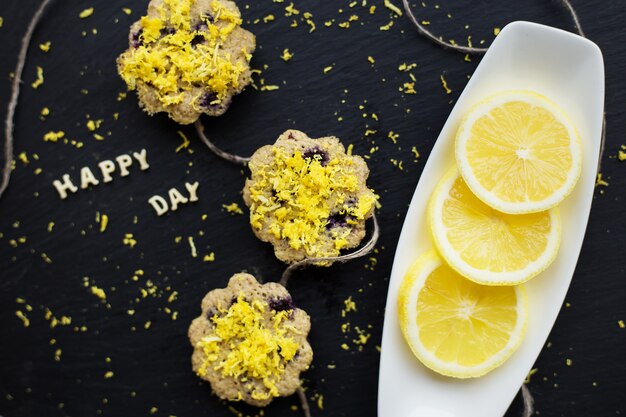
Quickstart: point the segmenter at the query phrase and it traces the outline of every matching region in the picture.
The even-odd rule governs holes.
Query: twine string
[[[205,135],[204,131],[204,127],[199,118],[194,124],[198,135],[204,144],[217,156],[229,162],[242,166],[246,166],[250,160],[250,157],[244,157],[234,154],[229,153],[221,149],[216,145]]]
[[[353,252],[344,255],[332,257],[307,258],[288,266],[283,273],[279,282],[282,286],[286,287],[295,270],[299,269],[312,264],[316,264],[322,262],[337,262],[344,263],[367,255],[373,251],[380,235],[380,228],[375,213],[372,216],[374,227],[371,238],[359,249]]]
[[[479,48],[454,44],[443,40],[442,38],[435,35],[419,22],[412,9],[408,0],[402,0],[404,9],[409,19],[415,27],[419,34],[443,48],[466,54],[479,55],[486,53],[488,48]],[[569,0],[557,0],[569,13],[572,19],[576,33],[583,37],[587,38],[581,26],[580,20],[576,11]],[[606,134],[606,112],[603,115],[600,150],[597,168],[597,172],[601,171],[602,158],[605,150]]]
[[[4,165],[2,169],[2,176],[0,182],[0,198],[2,197],[9,183],[12,169],[13,157],[13,148],[14,118],[18,102],[22,80],[22,76],[29,47],[35,30],[43,15],[45,9],[52,0],[43,0],[37,9],[30,21],[25,34],[22,38],[19,52],[12,83],[10,100],[8,104],[5,122]]]
[[[522,399],[523,397],[524,410],[521,417],[531,417],[534,413],[534,399],[528,388],[524,382],[521,387]]]
[[[339,262],[343,263],[366,255],[372,252],[380,236],[380,228],[375,213],[373,213],[372,220],[373,218],[374,227],[372,235],[363,247],[351,253],[344,255],[335,257],[315,258],[308,258],[293,264],[286,268],[279,282],[282,286],[286,287],[294,271],[305,266],[316,263],[326,261]],[[304,417],[311,417],[310,407],[305,393],[301,386],[299,386],[296,392],[299,398]]]
[[[407,15],[417,30],[419,34],[425,37],[441,47],[445,49],[450,49],[458,52],[472,54],[484,54],[488,48],[479,48],[454,44],[445,41],[428,30],[425,26],[420,23],[414,14],[408,0],[402,0],[405,11]]]
[[[488,48],[480,48],[460,45],[445,41],[441,37],[434,34],[421,24],[414,14],[410,5],[409,0],[402,0],[403,6],[406,13],[410,20],[416,28],[419,34],[425,37],[441,47],[445,49],[453,50],[461,53],[478,55],[479,54],[485,54]],[[568,11],[570,14],[574,24],[576,32],[582,37],[586,37],[582,29],[578,15],[576,11],[569,0],[558,0]]]
[[[305,393],[301,386],[299,386],[296,392],[298,397],[300,401],[302,410],[305,417],[311,417],[311,413],[309,404]]]

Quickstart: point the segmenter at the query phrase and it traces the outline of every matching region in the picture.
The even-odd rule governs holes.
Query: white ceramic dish
[[[528,22],[515,22],[506,26],[495,40],[465,88],[443,128],[426,164],[408,210],[396,252],[389,286],[383,335],[379,382],[378,417],[500,417],[505,413],[544,345],[562,304],[573,275],[584,237],[592,200],[600,147],[604,98],[604,69],[601,51],[593,42],[568,32]],[[397,309],[398,288],[410,264],[422,253],[432,248],[426,217],[427,202],[438,181],[454,163],[454,137],[461,118],[473,104],[496,92],[516,89],[529,89],[545,95],[561,106],[576,124],[583,143],[583,164],[581,177],[573,192],[560,206],[563,225],[562,243],[557,258],[548,269],[527,283],[529,302],[528,330],[522,345],[505,364],[480,379],[460,380],[440,376],[424,367],[412,354],[403,338],[398,324]]]

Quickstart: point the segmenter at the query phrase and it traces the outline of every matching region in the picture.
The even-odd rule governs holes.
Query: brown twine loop
[[[217,156],[229,162],[240,165],[246,166],[250,160],[250,157],[244,157],[226,152],[221,149],[217,146],[205,135],[204,131],[204,127],[199,118],[194,124],[199,137],[208,148]]]
[[[305,393],[301,386],[299,386],[296,392],[300,401],[302,410],[305,417],[311,417],[310,407]]]
[[[380,230],[375,212],[372,216],[374,225],[374,229],[371,237],[365,245],[359,249],[351,253],[344,255],[335,257],[315,258],[309,258],[293,264],[286,268],[279,282],[282,286],[286,287],[291,276],[295,270],[308,265],[320,262],[327,261],[339,262],[343,263],[366,255],[372,252],[379,238]],[[304,417],[311,417],[310,407],[305,393],[301,386],[296,391],[299,398]]]
[[[531,417],[534,413],[534,399],[528,388],[524,382],[521,387],[522,398],[523,398],[524,409],[522,417]]]
[[[372,252],[380,236],[380,228],[375,213],[373,213],[372,218],[374,225],[372,235],[363,247],[351,253],[344,255],[333,257],[307,258],[293,264],[286,268],[286,269],[283,273],[279,282],[282,286],[287,287],[288,282],[294,271],[308,265],[324,262],[338,262],[342,263],[365,256]]]
[[[408,0],[402,0],[405,11],[410,20],[416,28],[419,34],[425,37],[434,43],[445,49],[449,49],[460,53],[477,55],[484,54],[488,48],[479,48],[454,44],[444,41],[442,38],[435,35],[419,22],[412,10]],[[586,38],[585,34],[583,30],[577,13],[569,0],[558,0],[560,4],[567,9],[573,21],[576,32],[581,36]],[[606,133],[606,113],[604,113],[603,118],[600,149],[597,172],[601,171],[602,158],[605,149]]]
[[[436,36],[418,21],[412,10],[408,0],[402,0],[405,12],[420,34],[445,49],[450,49],[461,53],[474,54],[484,54],[489,48],[479,48],[468,46],[459,45],[444,41],[441,37]],[[572,18],[577,33],[582,37],[586,37],[583,31],[576,11],[568,0],[558,0],[569,12]]]
[[[14,74],[11,91],[11,96],[8,105],[5,121],[5,133],[4,156],[5,160],[0,183],[0,198],[2,197],[9,183],[12,168],[13,156],[13,145],[14,117],[20,92],[21,80],[29,46],[36,27],[40,21],[45,9],[52,0],[43,0],[33,16],[22,39]]]

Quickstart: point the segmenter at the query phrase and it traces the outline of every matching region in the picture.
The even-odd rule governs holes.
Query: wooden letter
[[[81,170],[81,189],[87,189],[90,184],[93,185],[97,185],[100,183],[99,182],[95,177],[92,171],[87,167],[83,167]]]
[[[106,160],[101,162],[97,165],[99,166],[103,176],[103,183],[107,183],[112,181],[112,178],[110,174],[114,172],[115,170],[115,165],[112,161],[108,160]]]
[[[124,154],[117,157],[116,156],[116,160],[120,168],[120,174],[123,178],[124,177],[129,175],[129,172],[127,168],[131,166],[133,162],[131,156],[126,154]]]
[[[155,195],[148,200],[149,204],[154,208],[158,216],[160,216],[164,214],[168,211],[168,206],[167,202],[164,198],[157,195]]]
[[[194,202],[198,201],[197,193],[198,185],[199,187],[199,182],[195,181],[193,184],[185,183],[185,186],[190,195],[189,200],[190,202]]]
[[[146,170],[150,167],[147,161],[147,152],[144,148],[139,152],[133,152],[133,156],[140,164],[140,169],[142,170]]]
[[[56,180],[53,181],[53,185],[57,190],[61,199],[65,199],[67,196],[67,192],[68,190],[74,194],[78,189],[72,182],[68,174],[64,174],[62,177],[62,181]]]
[[[176,211],[178,207],[179,204],[184,204],[188,202],[188,199],[181,194],[176,188],[171,188],[168,192],[169,197],[170,199],[171,209],[172,211]]]

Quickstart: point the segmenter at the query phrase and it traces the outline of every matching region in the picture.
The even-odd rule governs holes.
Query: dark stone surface
[[[116,73],[115,59],[127,46],[128,26],[143,14],[147,0],[66,0],[53,3],[36,33],[24,73],[24,86],[16,117],[16,155],[25,152],[30,163],[17,162],[10,187],[0,203],[0,275],[0,415],[8,417],[53,416],[149,416],[228,416],[232,414],[191,371],[187,326],[200,311],[200,300],[209,289],[225,286],[230,275],[245,269],[263,280],[276,280],[285,267],[274,258],[271,247],[254,238],[245,216],[229,216],[221,206],[236,201],[243,207],[241,196],[245,172],[213,156],[196,138],[192,127],[180,127],[162,115],[151,118],[140,111],[133,93],[121,102],[116,97],[126,89]],[[298,128],[313,137],[336,135],[362,155],[377,147],[368,161],[372,172],[369,184],[381,195],[380,223],[383,231],[374,268],[369,260],[298,272],[289,285],[295,303],[313,316],[311,342],[315,350],[314,367],[304,376],[309,395],[323,394],[323,411],[313,407],[314,416],[375,416],[380,342],[386,290],[395,247],[408,202],[441,126],[479,60],[444,51],[418,36],[405,18],[395,19],[389,32],[378,29],[389,22],[391,12],[378,0],[373,16],[359,3],[296,1],[299,16],[284,17],[287,3],[241,2],[246,21],[274,14],[274,22],[245,25],[257,35],[259,47],[252,64],[263,71],[264,83],[281,85],[278,91],[262,92],[250,88],[235,100],[225,116],[205,120],[207,131],[224,149],[246,155],[276,139],[285,129]],[[607,75],[606,103],[608,132],[602,171],[610,186],[597,189],[585,242],[567,299],[529,384],[539,416],[624,416],[626,329],[619,329],[618,320],[626,320],[625,241],[626,163],[615,158],[621,144],[626,144],[626,35],[623,29],[624,2],[573,1],[587,35],[604,49]],[[493,39],[493,29],[520,18],[572,29],[568,15],[556,2],[523,0],[518,3],[468,0],[417,6],[418,18],[431,21],[430,29],[464,44],[469,34],[474,44]],[[67,172],[77,179],[80,168],[146,147],[151,170],[132,174],[60,200],[50,182]],[[6,0],[1,2],[0,103],[6,103],[19,40],[37,2]],[[159,219],[147,203],[149,197],[175,186],[183,192],[185,181],[200,181],[199,200]],[[277,400],[264,411],[266,416],[293,416],[296,397]],[[42,141],[44,133],[63,129],[67,137],[85,143],[83,148]],[[397,67],[404,62],[414,63],[415,95],[403,95],[397,90],[411,78]],[[105,120],[98,132],[106,138],[98,142],[85,127],[86,116]],[[51,327],[44,314],[47,307],[56,317],[71,316],[72,325]],[[360,352],[354,344],[355,325],[373,335]],[[84,277],[107,292],[107,303],[102,302],[84,286]],[[343,301],[351,295],[359,309],[342,318]],[[311,11],[317,28],[312,34],[301,18],[304,11]],[[182,142],[178,130],[190,137],[192,152],[175,150]],[[109,216],[107,231],[100,233],[96,212]],[[37,65],[44,69],[45,83],[34,91]],[[336,26],[353,14],[360,16],[347,30]],[[521,404],[518,396],[506,416],[520,416]],[[126,233],[132,233],[138,244],[132,249],[122,243]],[[140,288],[149,289],[148,280],[157,288],[156,295],[143,298]],[[25,312],[31,323],[27,329],[15,315],[16,309]],[[96,7],[92,18],[78,19],[81,9]],[[285,47],[296,55],[287,63],[278,58]],[[446,95],[439,80],[443,73],[453,93]],[[51,40],[51,51],[43,54],[36,45]],[[199,257],[192,258],[188,239],[192,235]],[[52,111],[44,122],[38,114],[45,105]],[[234,403],[235,408],[253,416],[257,411]],[[204,255],[215,251],[216,262],[203,262]],[[400,135],[395,145],[387,136],[390,130]],[[414,145],[421,155],[416,163],[410,151]],[[350,333],[342,333],[341,324],[350,321]],[[402,172],[389,159],[403,160]],[[122,7],[132,7],[132,16],[122,13]],[[33,311],[15,301],[21,296]],[[61,349],[60,362],[54,359],[56,349]],[[176,321],[165,309],[178,312]],[[366,128],[378,131],[365,137]],[[329,29],[323,22],[336,19]],[[178,298],[167,302],[173,290]]]

